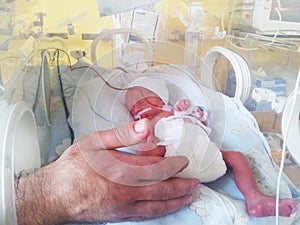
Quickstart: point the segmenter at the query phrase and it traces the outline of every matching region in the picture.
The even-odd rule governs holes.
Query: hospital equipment
[[[201,51],[201,44],[202,44],[201,40],[205,34],[203,30],[202,31],[205,15],[206,17],[205,12],[203,8],[201,3],[192,3],[190,7],[188,12],[189,18],[188,20],[184,18],[184,16],[177,9],[176,13],[187,28],[186,32],[185,33],[185,42],[186,40],[185,49],[185,64],[192,68],[196,69],[199,63],[199,60],[197,60],[197,52],[199,49],[199,47]]]
[[[121,1],[115,0],[108,1],[102,0],[97,0],[97,5],[99,10],[100,16],[104,16],[113,15],[128,11],[138,8],[156,3],[159,0],[145,0],[141,2],[142,1],[134,0],[126,0],[119,2]]]
[[[244,105],[251,96],[253,88],[251,60],[240,53],[239,49],[216,46],[208,50],[200,62],[200,77],[195,77],[191,67],[184,65],[160,65],[166,62],[155,62],[155,56],[154,43],[149,41],[138,30],[123,28],[113,29],[103,29],[96,33],[89,49],[81,49],[75,55],[76,51],[67,47],[65,37],[70,37],[71,41],[78,31],[73,23],[68,34],[57,37],[45,37],[38,39],[40,32],[33,32],[29,35],[22,33],[27,41],[17,50],[19,62],[7,73],[8,58],[1,59],[1,73],[2,77],[0,96],[0,152],[1,156],[0,167],[1,177],[0,184],[1,190],[0,203],[0,223],[15,224],[15,215],[13,189],[13,176],[24,170],[39,168],[42,164],[54,160],[72,143],[73,139],[100,129],[107,129],[133,121],[120,101],[122,90],[111,89],[107,84],[121,88],[141,74],[165,80],[169,88],[172,104],[180,97],[187,97],[211,110],[213,123],[211,139],[226,149],[238,149],[249,156],[261,188],[269,194],[276,194],[276,183],[279,170],[271,155],[271,150],[255,119]],[[251,224],[274,224],[274,218],[249,218],[246,212],[243,199],[236,187],[231,174],[226,174],[222,179],[210,184],[204,185],[193,204],[171,215],[150,221],[140,222],[129,222],[124,224],[154,225],[159,224]],[[296,104],[293,104],[294,98],[291,92],[285,106],[279,107],[283,112],[282,129],[289,151],[299,164],[299,154],[296,143],[299,138],[299,91],[296,91]],[[219,83],[214,77],[214,67],[221,56],[226,58],[232,66],[232,75],[233,95],[229,97],[213,89],[218,89]],[[299,200],[300,191],[284,173],[280,187],[280,197],[290,197]],[[111,54],[114,58],[109,67],[105,67],[105,55],[99,56],[103,51],[99,45],[114,42],[113,47],[116,51]],[[290,218],[279,218],[282,224],[299,224],[299,211]],[[1,50],[9,48],[7,44],[12,39],[6,39],[1,45]],[[76,59],[71,62],[67,53],[72,51]],[[288,129],[289,113],[292,112],[292,125]],[[137,42],[129,41],[128,34],[136,37]],[[119,150],[134,152],[132,148]],[[108,4],[113,4],[113,1],[104,1]],[[58,23],[66,25],[63,20]],[[259,49],[270,46],[264,45]],[[128,9],[128,5],[121,10]],[[91,58],[84,57],[88,54]],[[10,78],[5,78],[8,73]]]
[[[260,34],[271,35],[277,34],[280,35],[299,35],[300,29],[300,18],[298,14],[299,10],[299,6],[295,0],[287,0],[283,1],[277,0],[243,0],[241,7],[241,21],[242,29],[248,29]]]

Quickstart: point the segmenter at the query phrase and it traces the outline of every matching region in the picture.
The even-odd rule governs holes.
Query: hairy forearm
[[[49,179],[49,177],[46,171],[42,169],[32,174],[21,176],[15,183],[16,206],[18,222],[18,225],[39,225],[58,224],[64,220],[61,215],[63,215],[62,207],[60,203],[56,198],[54,193],[53,186],[51,187],[52,182]]]

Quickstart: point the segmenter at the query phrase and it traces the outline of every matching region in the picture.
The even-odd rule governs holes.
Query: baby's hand
[[[204,114],[202,110],[200,108],[196,107],[193,112],[196,113],[196,114],[198,118],[202,118]]]
[[[187,99],[180,99],[176,104],[174,107],[176,111],[183,111],[187,110],[190,106],[190,101]]]

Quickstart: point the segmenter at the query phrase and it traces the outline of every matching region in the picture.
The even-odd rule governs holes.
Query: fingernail
[[[191,203],[193,200],[193,195],[190,195],[187,200],[187,203]]]
[[[201,185],[202,184],[198,184],[194,187],[193,191],[198,191],[200,189]]]
[[[133,127],[135,132],[138,133],[143,133],[145,130],[145,122],[144,120],[140,120],[136,122]]]

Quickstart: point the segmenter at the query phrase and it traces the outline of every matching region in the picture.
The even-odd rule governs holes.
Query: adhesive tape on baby
[[[19,102],[14,105],[8,105],[6,101],[0,101],[0,111],[1,115],[0,124],[0,152],[1,156],[0,167],[1,178],[0,183],[0,224],[17,224],[14,199],[14,178],[15,174],[21,171],[40,167],[40,159],[39,144],[38,142],[36,126],[33,113],[29,106],[24,102]]]
[[[295,96],[293,92],[290,96],[289,96],[282,115],[282,133],[284,137],[286,137],[287,142],[287,147],[290,153],[296,162],[300,165],[300,153],[299,149],[300,129],[300,124],[299,120],[300,110],[300,88],[298,88],[296,99],[294,99]],[[290,118],[292,120],[289,122]]]
[[[235,73],[236,77],[236,88],[234,97],[240,99],[242,103],[245,103],[249,96],[251,89],[251,73],[247,64],[245,60],[241,56],[234,52],[228,49],[221,47],[217,46],[210,49],[206,54],[204,58],[204,65],[201,69],[201,79],[209,88],[215,89],[213,72],[213,68],[217,59],[219,55],[223,55],[231,63]]]

